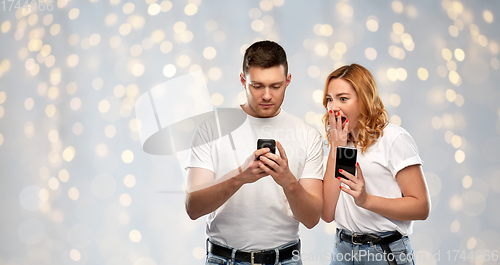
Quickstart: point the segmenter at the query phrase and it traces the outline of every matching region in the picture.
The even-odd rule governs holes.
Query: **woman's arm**
[[[356,165],[357,173],[357,178],[345,171],[340,172],[350,180],[341,179],[341,181],[350,187],[350,189],[342,187],[341,190],[353,196],[356,204],[361,207],[379,214],[391,219],[403,221],[414,220],[424,220],[428,217],[430,210],[430,198],[422,170],[420,165],[412,165],[401,170],[396,174],[396,179],[403,195],[403,198],[386,198],[372,195],[367,193],[364,184],[364,179],[359,164]]]
[[[331,223],[335,218],[335,213],[340,191],[339,187],[341,182],[335,178],[336,156],[336,152],[337,146],[347,146],[349,122],[348,119],[343,129],[341,119],[337,122],[336,116],[339,116],[339,112],[334,112],[330,110],[329,113],[329,121],[330,129],[329,134],[331,147],[327,162],[327,165],[323,181],[323,208],[321,218],[326,222]]]
[[[322,212],[321,217],[324,221],[330,223],[335,219],[335,213],[340,191],[339,187],[341,183],[338,179],[335,178],[335,170],[336,148],[332,147],[328,156],[327,165],[323,181],[323,208]]]

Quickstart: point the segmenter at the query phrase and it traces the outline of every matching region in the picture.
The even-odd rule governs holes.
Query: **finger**
[[[255,159],[259,158],[258,157],[267,153],[270,152],[270,149],[266,147],[267,148],[262,148],[257,150],[253,153],[255,154]]]
[[[346,123],[345,123],[343,131],[347,133],[348,133],[349,124],[349,120],[347,119],[346,118]]]
[[[263,156],[271,160],[277,164],[280,165],[284,164],[283,163],[283,161],[280,156],[277,155],[269,152],[270,153],[267,153]]]
[[[345,184],[346,185],[351,189],[349,190],[356,190],[358,189],[356,184],[353,182],[349,180],[347,180],[343,178],[340,177],[338,178],[340,182]]]
[[[358,181],[357,181],[356,177],[355,177],[350,173],[344,170],[340,169],[339,168],[339,173],[343,175],[344,176],[349,179],[349,181],[353,182],[353,183],[357,184]],[[346,184],[348,184],[347,182]]]
[[[329,110],[329,121],[330,127],[331,129],[335,129],[336,127],[336,119],[335,117],[336,113],[332,111],[334,110]]]
[[[356,177],[361,180],[364,181],[364,176],[363,176],[361,168],[358,162],[356,162]]]
[[[279,166],[276,162],[271,159],[267,157],[267,155],[269,155],[270,154],[266,154],[266,156],[261,156],[261,161],[266,165],[270,167],[275,170],[276,170],[280,167]]]
[[[254,172],[253,170],[252,172],[256,174],[259,173],[263,172],[263,171],[260,167],[261,164],[265,165],[262,160],[257,160],[259,161],[254,161],[254,163],[252,164]]]
[[[263,162],[259,161],[257,163],[257,160],[252,168],[252,173],[254,174],[258,174],[263,172],[264,171],[260,168],[260,164]]]
[[[342,123],[340,115],[340,112],[337,112],[335,118],[336,116],[336,126],[338,127],[336,127],[339,132],[342,131]]]
[[[354,197],[355,193],[352,189],[349,189],[342,186],[338,187],[340,188],[340,190],[345,192],[353,197]]]
[[[281,157],[283,160],[287,160],[287,156],[285,151],[283,147],[279,141],[276,141],[276,144]]]
[[[349,185],[348,182],[349,184],[349,180],[347,180],[341,177],[337,177],[337,178],[340,182],[345,184],[348,185]]]
[[[260,169],[264,171],[267,175],[273,175],[271,174],[275,171],[273,171],[269,168],[263,163],[259,163],[259,165]]]

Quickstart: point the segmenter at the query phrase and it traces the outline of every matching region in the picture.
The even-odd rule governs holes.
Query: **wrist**
[[[285,185],[282,186],[284,190],[290,192],[295,192],[293,191],[297,190],[299,183],[295,178],[294,176],[293,179]]]
[[[360,207],[364,208],[364,209],[372,211],[371,210],[371,205],[373,197],[373,196],[367,193],[366,196],[366,197],[364,201]]]
[[[330,150],[330,154],[329,156],[330,158],[335,160],[336,156],[336,152],[337,148],[339,145],[335,143],[334,145],[332,142]]]
[[[235,176],[230,179],[231,183],[232,186],[237,189],[242,186],[242,185],[246,183],[243,180],[243,176],[244,172],[240,172],[242,173],[239,173]]]

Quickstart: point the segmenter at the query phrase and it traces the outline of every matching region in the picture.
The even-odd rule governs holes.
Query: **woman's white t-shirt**
[[[407,131],[400,127],[389,123],[383,130],[383,136],[380,138],[362,154],[360,149],[358,149],[357,160],[361,168],[365,181],[365,187],[368,194],[388,198],[398,198],[402,197],[402,192],[396,180],[396,176],[399,171],[411,165],[421,165],[423,163],[419,156],[417,147],[413,139]],[[361,233],[370,233],[390,231],[398,231],[403,235],[409,235],[412,233],[413,221],[400,221],[387,218],[381,215],[357,206],[354,201],[353,197],[345,192],[340,192],[335,214],[335,219],[338,228]],[[352,141],[348,146],[353,147]]]

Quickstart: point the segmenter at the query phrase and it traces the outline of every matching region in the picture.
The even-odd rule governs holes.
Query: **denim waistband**
[[[399,231],[386,231],[382,232],[366,233],[361,233],[353,232],[348,230],[342,229],[337,228],[336,230],[336,234],[339,235],[342,233],[347,235],[358,234],[369,234],[378,236],[383,237],[393,234]]]
[[[288,247],[298,243],[300,242],[300,238],[296,240],[292,241],[276,247],[276,248],[265,249],[253,250],[253,251],[265,251],[280,250]],[[239,251],[251,252],[252,250],[248,250],[238,249],[232,247],[224,244],[222,243],[209,238],[207,238],[207,245],[209,241],[210,242],[217,245],[234,250]]]

